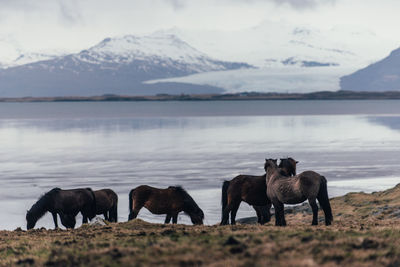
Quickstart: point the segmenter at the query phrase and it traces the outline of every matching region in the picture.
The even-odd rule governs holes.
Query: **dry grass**
[[[41,229],[26,231],[19,230],[11,231],[0,231],[0,266],[16,265],[79,266],[111,266],[172,265],[251,266],[267,265],[274,266],[400,266],[400,260],[400,185],[387,191],[370,194],[354,193],[331,200],[335,220],[332,226],[328,227],[322,225],[315,227],[311,226],[311,216],[307,208],[301,207],[287,217],[288,227],[275,227],[271,223],[267,225],[205,226],[170,225],[152,224],[137,220],[126,223],[110,224],[106,226],[84,226],[71,231]]]

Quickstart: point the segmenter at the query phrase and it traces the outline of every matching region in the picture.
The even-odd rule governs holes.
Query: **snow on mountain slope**
[[[187,83],[199,85],[206,85],[213,86],[224,89],[226,93],[252,92],[268,92],[291,93],[305,93],[319,91],[336,91],[340,89],[339,82],[340,77],[352,71],[348,69],[335,67],[324,67],[302,68],[291,66],[278,68],[276,67],[272,68],[264,67],[266,68],[238,70],[234,70],[219,72],[215,72],[199,73],[183,77],[155,80],[147,81],[144,83],[156,85],[160,83],[170,82],[181,83]]]
[[[162,32],[175,34],[211,56],[217,56],[223,60],[231,60],[245,62],[260,67],[285,67],[288,58],[291,65],[300,67],[304,66],[303,62],[315,62],[310,66],[321,65],[331,66],[336,64],[345,68],[360,68],[370,64],[385,56],[394,48],[399,46],[398,38],[394,35],[389,39],[376,33],[369,29],[350,25],[343,26],[339,25],[328,29],[318,27],[318,25],[301,25],[283,21],[270,21],[266,20],[255,27],[234,31],[226,31],[188,30],[175,28],[162,31]]]
[[[108,94],[146,95],[160,93],[201,93],[220,92],[221,89],[210,86],[179,84],[145,85],[141,83],[146,80],[184,76],[191,74],[202,72],[227,70],[252,67],[244,63],[222,61],[210,58],[173,35],[167,34],[157,34],[149,36],[134,36],[130,35],[116,38],[106,38],[97,45],[78,53],[0,70],[0,96],[65,96],[70,95],[81,96]]]
[[[105,64],[109,63],[116,64],[129,64],[135,61],[146,61],[165,66],[178,67],[179,64],[182,64],[186,71],[193,73],[211,71],[224,70],[243,67],[245,68],[250,67],[248,64],[238,63],[232,63],[220,61],[211,58],[204,53],[197,50],[173,34],[163,34],[157,33],[146,36],[136,36],[130,35],[114,38],[107,38],[95,46],[76,55],[76,59],[92,64]]]
[[[24,51],[16,41],[10,38],[5,37],[1,36],[0,39],[0,68],[6,68],[13,67],[35,62],[52,59],[65,54],[65,52],[59,51],[50,51],[42,52]]]

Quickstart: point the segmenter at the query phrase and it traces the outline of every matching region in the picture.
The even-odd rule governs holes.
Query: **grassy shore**
[[[114,223],[103,226],[86,225],[74,230],[54,230],[38,229],[27,231],[19,229],[12,231],[0,231],[0,266],[20,265],[71,266],[117,266],[170,265],[257,266],[261,265],[278,266],[400,266],[400,184],[393,189],[370,194],[352,193],[331,200],[334,216],[333,226],[325,227],[321,221],[320,226],[311,226],[311,214],[309,208],[305,205],[287,210],[288,227],[276,227],[271,223],[264,225],[207,226],[171,225],[153,224],[137,219],[130,222]],[[324,220],[322,211],[319,219]]]

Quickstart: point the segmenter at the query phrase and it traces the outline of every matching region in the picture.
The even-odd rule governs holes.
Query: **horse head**
[[[28,210],[26,216],[27,226],[27,230],[29,230],[35,227],[35,225],[37,221],[38,220],[36,216],[34,216],[34,214]]]
[[[190,214],[190,217],[193,224],[198,225],[202,225],[203,223],[204,218],[204,214],[202,210],[198,207]]]
[[[283,175],[288,176],[295,176],[296,174],[296,164],[299,162],[289,157],[287,158],[282,158],[281,157],[280,162],[278,167],[282,169]]]
[[[180,193],[183,198],[183,204],[184,206],[183,211],[189,215],[193,224],[198,225],[202,225],[203,223],[204,217],[204,213],[201,209],[189,194],[182,187],[178,186],[173,188]]]
[[[271,159],[265,159],[264,169],[267,173],[267,169],[270,167],[277,168],[277,159],[273,159],[269,158]]]

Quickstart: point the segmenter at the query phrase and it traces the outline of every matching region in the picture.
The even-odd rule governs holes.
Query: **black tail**
[[[94,193],[92,189],[90,188],[85,188],[91,193],[93,200],[91,208],[91,214],[89,218],[91,220],[96,216],[97,212],[96,198]]]
[[[117,199],[110,211],[110,216],[109,216],[111,221],[114,222],[118,222],[118,199]]]
[[[129,194],[129,215],[128,220],[131,220],[132,219],[131,215],[133,207],[133,197],[134,189],[132,189]]]
[[[318,201],[324,212],[325,216],[325,221],[326,225],[330,225],[333,220],[333,217],[330,203],[328,195],[327,186],[327,181],[325,177],[323,176],[321,176],[321,180],[320,187],[317,197]]]
[[[223,182],[222,191],[222,196],[221,200],[222,208],[222,218],[223,216],[224,211],[227,206],[228,202],[227,204],[228,200],[227,191],[229,187],[230,183],[230,181],[225,181]]]

